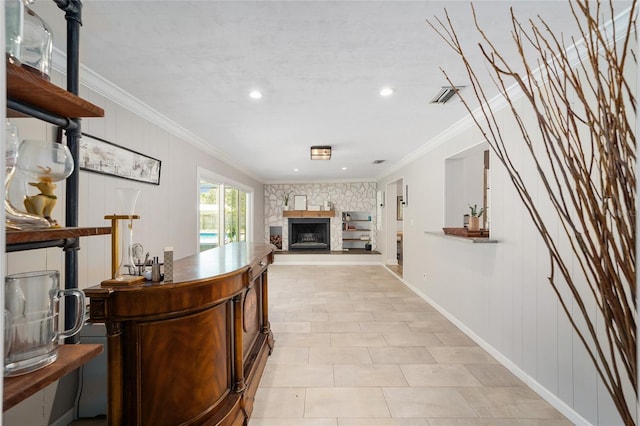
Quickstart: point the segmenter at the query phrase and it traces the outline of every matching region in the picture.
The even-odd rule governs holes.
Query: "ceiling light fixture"
[[[347,170],[347,167],[342,167],[342,170],[345,171]]]
[[[384,97],[388,97],[391,96],[394,92],[395,91],[391,88],[389,87],[385,87],[380,90],[380,96]]]
[[[249,97],[250,97],[253,99],[257,100],[262,98],[262,94],[261,92],[257,90],[254,90],[249,93]]]
[[[331,158],[331,153],[332,151],[331,146],[312,146],[311,149],[311,160],[330,160]]]
[[[450,99],[460,90],[465,86],[443,86],[430,102],[431,103],[444,104]]]

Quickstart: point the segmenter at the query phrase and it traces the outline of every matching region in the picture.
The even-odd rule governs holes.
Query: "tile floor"
[[[530,389],[382,266],[297,266],[271,265],[269,271],[269,287],[270,319],[276,342],[275,349],[268,361],[257,393],[250,426],[410,426],[514,425],[565,426],[573,424]]]

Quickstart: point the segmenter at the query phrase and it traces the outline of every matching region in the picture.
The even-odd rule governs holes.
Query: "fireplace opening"
[[[289,236],[289,250],[330,250],[330,219],[326,218],[288,218]]]

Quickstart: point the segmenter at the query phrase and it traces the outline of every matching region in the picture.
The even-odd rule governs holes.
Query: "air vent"
[[[381,164],[385,162],[387,160],[374,160],[372,164]]]
[[[433,98],[429,103],[444,104],[449,100],[460,90],[465,86],[443,86],[437,94]]]

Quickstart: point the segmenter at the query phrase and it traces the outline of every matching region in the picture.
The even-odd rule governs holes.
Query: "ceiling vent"
[[[385,162],[387,160],[374,160],[372,164],[381,164]]]
[[[311,160],[330,160],[331,158],[331,146],[311,146]]]
[[[465,86],[443,86],[430,102],[430,103],[443,104],[452,98],[458,91]]]

